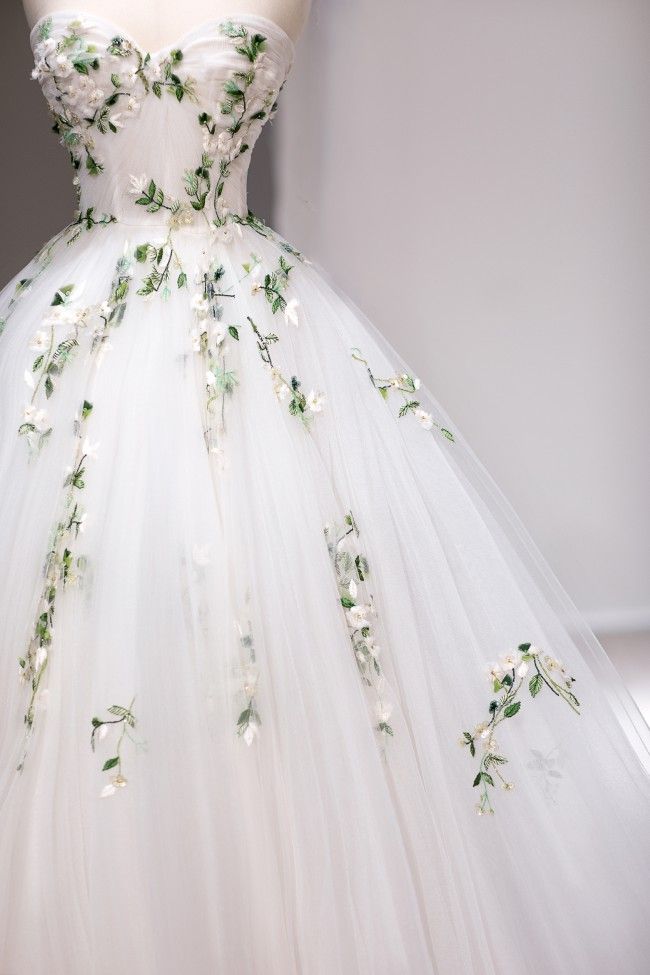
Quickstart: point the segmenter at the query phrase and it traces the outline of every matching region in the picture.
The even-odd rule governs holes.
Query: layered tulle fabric
[[[0,295],[4,327],[0,342],[0,564],[0,970],[7,975],[103,975],[128,969],[141,975],[332,975],[551,975],[643,975],[650,949],[647,900],[650,795],[648,730],[602,649],[585,628],[452,422],[364,318],[315,268],[259,223],[235,223],[226,235],[118,221],[63,234]]]

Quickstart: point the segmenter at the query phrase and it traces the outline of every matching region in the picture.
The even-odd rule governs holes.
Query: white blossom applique
[[[237,733],[250,747],[259,735],[262,722],[257,705],[257,696],[259,672],[251,623],[249,619],[245,627],[240,622],[236,623],[243,660],[241,667],[241,690],[244,700],[244,705],[237,719]]]
[[[86,426],[93,410],[93,404],[85,400],[74,423],[75,445],[73,460],[65,475],[62,513],[54,528],[43,571],[44,579],[32,635],[24,657],[19,658],[21,680],[29,686],[30,692],[24,719],[27,735],[32,731],[36,707],[36,702],[49,661],[54,635],[54,624],[58,599],[62,590],[77,583],[84,570],[85,559],[74,554],[75,541],[85,530],[86,514],[81,501],[81,496],[85,487],[86,468],[88,460],[97,456],[98,445],[91,443],[86,434]],[[24,757],[18,768],[22,769]]]
[[[29,688],[29,696],[24,716],[26,742],[33,729],[38,699],[52,650],[54,635],[54,621],[59,599],[66,588],[77,584],[83,576],[87,559],[76,551],[76,540],[86,530],[87,516],[82,499],[85,491],[88,465],[97,462],[100,444],[92,439],[88,428],[94,409],[92,400],[85,398],[73,422],[74,441],[71,462],[65,473],[60,515],[53,528],[43,570],[43,581],[32,634],[25,655],[19,659],[20,678]],[[117,262],[109,296],[100,308],[99,322],[93,336],[91,348],[91,367],[86,386],[90,392],[95,371],[100,365],[110,331],[121,323],[124,316],[131,277],[131,264],[125,246],[125,252]],[[22,770],[27,752],[26,749],[17,769]]]
[[[350,640],[358,669],[364,684],[373,694],[376,729],[383,739],[393,736],[394,731],[390,721],[394,706],[388,698],[387,684],[380,661],[381,649],[375,637],[374,627],[375,611],[373,598],[368,589],[370,567],[367,558],[358,550],[359,531],[352,512],[348,512],[341,525],[333,524],[326,525],[324,531],[328,549],[335,573],[340,603],[344,613]]]
[[[133,710],[134,700],[127,706],[113,705],[107,709],[108,717],[103,718],[93,717],[91,721],[92,728],[91,735],[91,747],[94,752],[99,744],[105,740],[111,743],[112,754],[103,762],[102,771],[112,773],[109,780],[101,790],[100,797],[105,798],[115,795],[127,786],[127,779],[124,774],[122,748],[127,740],[137,747],[142,747],[142,743],[135,738],[133,733],[137,724],[137,720]]]
[[[29,347],[35,356],[30,366],[24,373],[25,382],[31,395],[24,409],[23,421],[17,432],[25,438],[31,448],[40,449],[52,433],[47,411],[44,404],[54,394],[55,384],[78,349],[81,330],[87,326],[94,310],[90,307],[82,307],[75,299],[75,285],[69,284],[57,289],[51,303],[51,309],[32,338]]]
[[[481,751],[479,768],[472,785],[480,789],[480,797],[475,809],[479,815],[494,814],[489,791],[495,787],[494,776],[499,779],[504,790],[509,791],[514,788],[514,784],[504,778],[500,769],[509,761],[502,753],[494,735],[497,727],[520,712],[522,705],[520,694],[526,678],[531,699],[535,699],[545,687],[557,697],[563,700],[579,715],[581,705],[571,689],[575,680],[560,661],[529,643],[522,643],[514,653],[510,653],[488,667],[488,676],[494,693],[501,695],[489,703],[489,717],[477,725],[472,732],[464,731],[458,743],[469,748],[470,756],[475,757],[479,746]]]
[[[384,400],[388,400],[393,392],[399,393],[403,402],[398,413],[399,419],[411,414],[426,431],[436,430],[449,441],[454,442],[455,438],[452,432],[435,421],[433,415],[422,408],[420,402],[417,398],[417,393],[420,387],[420,380],[407,373],[398,374],[388,378],[376,378],[359,349],[354,348],[352,352],[353,359],[366,367],[371,383],[378,391]]]
[[[224,299],[235,299],[235,291],[226,287],[224,280],[225,270],[222,264],[209,260],[204,267],[198,269],[196,282],[199,286],[191,300],[195,323],[191,336],[192,349],[200,358],[205,393],[204,406],[204,437],[208,451],[219,460],[221,469],[225,468],[225,457],[223,443],[226,425],[226,401],[233,393],[239,382],[236,371],[230,365],[231,343],[239,341],[239,329],[235,324],[223,325]]]
[[[247,315],[247,320],[255,336],[259,354],[269,373],[276,398],[280,403],[286,402],[290,414],[299,418],[305,426],[309,427],[314,416],[321,412],[325,404],[325,394],[312,390],[307,396],[302,390],[301,381],[294,375],[287,379],[274,363],[271,351],[271,347],[280,340],[278,335],[272,332],[265,334],[261,332],[252,318]]]

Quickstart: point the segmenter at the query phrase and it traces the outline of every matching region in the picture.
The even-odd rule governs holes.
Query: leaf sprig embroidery
[[[499,779],[504,790],[509,791],[514,788],[514,784],[504,778],[501,769],[508,761],[501,751],[494,736],[495,729],[505,721],[516,716],[522,708],[521,692],[527,678],[527,685],[531,698],[535,699],[545,687],[555,696],[565,701],[576,713],[580,714],[580,703],[571,689],[575,680],[560,661],[529,643],[521,643],[515,653],[506,655],[502,660],[490,666],[489,675],[494,693],[500,696],[491,700],[489,706],[489,718],[476,726],[473,732],[464,731],[458,743],[468,748],[471,756],[476,757],[478,744],[482,745],[479,767],[472,785],[480,789],[480,797],[475,809],[479,815],[494,814],[489,791],[495,787],[495,777]]]

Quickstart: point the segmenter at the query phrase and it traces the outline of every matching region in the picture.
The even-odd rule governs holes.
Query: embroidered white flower
[[[271,368],[270,371],[273,383],[273,389],[277,399],[281,402],[286,398],[289,393],[289,388],[282,375],[279,370],[275,368]]]
[[[375,714],[380,725],[388,723],[393,712],[393,707],[390,703],[383,701],[379,701],[375,706]]]
[[[499,682],[504,675],[504,670],[500,663],[494,662],[488,666],[487,674],[491,682],[497,680]]]
[[[24,420],[25,422],[33,425],[38,432],[42,432],[48,427],[48,415],[46,410],[37,408],[34,404],[30,404],[25,407],[24,414]]]
[[[213,224],[210,229],[211,237],[214,242],[219,242],[223,244],[230,244],[236,237],[242,237],[243,233],[240,224],[235,221],[229,221],[219,226]]]
[[[295,298],[291,298],[286,304],[284,311],[285,322],[294,324],[295,326],[299,325],[298,313],[297,310],[299,307],[299,301]]]
[[[433,418],[431,414],[420,408],[416,408],[414,411],[414,415],[415,415],[418,421],[425,430],[430,430],[433,426]]]
[[[31,370],[25,370],[24,375],[24,380],[26,384],[31,390],[35,390],[35,382],[33,374]]]
[[[310,411],[314,413],[321,412],[326,400],[325,394],[311,390],[306,399],[307,406]]]
[[[242,736],[247,746],[251,746],[256,738],[259,734],[259,730],[258,725],[254,718],[250,718]]]
[[[40,330],[36,332],[29,346],[30,350],[38,352],[44,352],[49,348],[50,342],[50,336],[46,331]]]
[[[354,605],[347,610],[346,615],[350,626],[354,627],[356,629],[361,629],[370,626],[369,617],[371,613],[371,607],[368,605]]]
[[[65,55],[60,53],[55,56],[54,61],[55,68],[53,69],[58,78],[65,78],[71,75],[74,70],[74,63]]]
[[[210,310],[210,302],[203,292],[196,292],[192,297],[190,304],[191,308],[199,319],[206,318]]]
[[[265,273],[261,265],[262,264],[256,264],[250,274],[251,292],[254,295],[262,291],[264,287]]]
[[[129,193],[136,195],[141,195],[145,193],[150,181],[145,173],[140,174],[142,175],[136,175],[130,174],[129,176],[130,184]]]

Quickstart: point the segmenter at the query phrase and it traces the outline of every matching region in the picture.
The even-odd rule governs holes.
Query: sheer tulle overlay
[[[244,209],[246,159],[291,64],[292,47],[279,28],[256,16],[204,27],[149,59],[115,27],[62,14],[39,25],[34,35],[38,74],[81,182],[80,217],[7,286],[0,299],[0,557],[5,570],[0,595],[0,968],[2,975],[102,975],[127,969],[139,974],[380,975],[642,974],[650,951],[646,880],[650,863],[649,731],[601,647],[585,627],[452,422],[353,305],[311,264]]]

